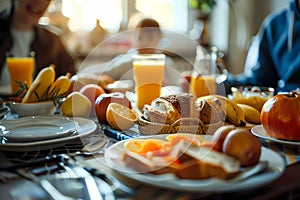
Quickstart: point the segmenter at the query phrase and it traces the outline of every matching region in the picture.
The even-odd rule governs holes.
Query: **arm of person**
[[[269,27],[268,23],[264,23],[258,35],[255,37],[250,46],[246,58],[244,72],[240,74],[235,75],[231,73],[228,75],[227,79],[224,84],[225,84],[226,93],[230,93],[230,89],[232,86],[245,85],[258,85],[263,86],[276,87],[278,76],[270,51],[273,47],[269,42],[272,34],[268,28]]]

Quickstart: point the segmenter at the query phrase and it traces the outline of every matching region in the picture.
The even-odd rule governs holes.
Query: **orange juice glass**
[[[34,57],[7,57],[6,60],[8,69],[10,76],[10,81],[11,89],[12,93],[16,93],[19,89],[19,85],[15,82],[18,81],[24,83],[26,82],[29,88],[32,83],[33,79],[33,75],[35,63]]]
[[[211,75],[203,75],[193,76],[193,74],[191,78],[190,89],[190,93],[194,94],[197,97],[199,97],[216,93],[216,85],[215,76]]]
[[[218,70],[217,65],[217,55],[213,53],[207,53],[201,46],[197,46],[197,52],[194,64],[194,68],[192,73],[190,87],[190,93],[198,97],[217,93],[217,87],[216,82],[217,84],[217,78],[222,76],[223,74]]]
[[[161,89],[164,76],[165,62],[165,54],[145,54],[143,55],[135,55],[131,58],[133,58],[133,72],[135,84],[135,90],[137,98],[136,100],[137,106],[141,110],[145,104],[151,104],[152,100],[160,96]]]

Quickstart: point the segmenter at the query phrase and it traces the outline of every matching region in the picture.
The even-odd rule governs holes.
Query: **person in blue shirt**
[[[292,0],[288,8],[279,11],[268,16],[264,21],[258,34],[254,38],[246,59],[245,68],[243,73],[237,75],[229,74],[225,83],[226,92],[229,93],[232,86],[245,85],[251,85],[273,87],[276,93],[281,92],[289,92],[298,88],[300,88],[300,0]]]

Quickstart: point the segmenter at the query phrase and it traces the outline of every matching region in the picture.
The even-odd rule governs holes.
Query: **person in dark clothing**
[[[256,55],[253,57],[247,57],[247,60],[251,60],[252,64],[248,65],[246,62],[244,73],[236,75],[231,74],[230,73],[225,83],[226,89],[230,94],[230,87],[241,85],[254,85],[272,87],[275,89],[276,93],[281,92],[288,92],[300,88],[300,58],[299,54],[300,50],[300,0],[292,0],[288,8],[284,9],[272,14],[265,19],[260,30],[250,48],[255,51],[248,54],[249,55]]]
[[[70,55],[60,39],[59,36],[52,32],[44,26],[37,24],[40,18],[46,10],[51,0],[19,0],[17,1],[13,1],[11,9],[7,12],[2,12],[0,18],[0,84],[1,86],[9,84],[9,76],[6,64],[6,53],[8,52],[16,57],[27,57],[33,50],[35,53],[35,67],[34,78],[38,73],[43,67],[47,67],[51,64],[55,64],[56,77],[64,75],[68,72],[74,75],[76,72],[74,58]]]

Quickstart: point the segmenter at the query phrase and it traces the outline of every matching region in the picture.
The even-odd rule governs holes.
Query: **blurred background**
[[[227,69],[233,73],[238,73],[243,71],[246,53],[252,37],[256,34],[265,16],[272,12],[280,9],[289,5],[290,0],[108,0],[52,0],[47,13],[40,19],[40,24],[49,26],[58,34],[62,37],[67,47],[73,54],[80,66],[84,60],[97,45],[100,43],[104,50],[98,52],[93,60],[86,63],[86,65],[109,60],[118,54],[126,52],[130,47],[130,38],[123,34],[118,34],[131,29],[135,22],[142,13],[152,17],[158,21],[163,29],[170,31],[175,34],[179,34],[202,45],[207,48],[215,47],[221,51]],[[193,58],[195,53],[193,48],[184,40],[180,40],[170,37],[162,38],[162,43],[172,52],[180,52],[181,55]],[[4,9],[10,6],[10,0],[0,0],[0,10]]]

